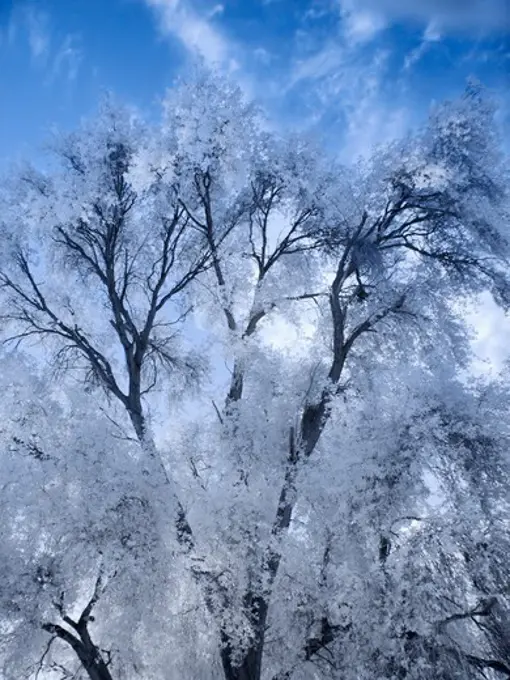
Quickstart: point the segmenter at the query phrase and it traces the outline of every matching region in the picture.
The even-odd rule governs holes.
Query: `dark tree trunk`
[[[107,664],[104,660],[99,649],[92,641],[85,625],[72,623],[73,628],[79,633],[79,637],[75,636],[67,629],[57,624],[44,624],[43,629],[59,638],[68,644],[72,648],[79,659],[90,680],[113,680]]]
[[[225,680],[260,680],[262,668],[262,653],[263,651],[261,643],[251,647],[244,655],[239,665],[233,665],[232,658],[232,650],[228,646],[222,649],[221,656]]]
[[[251,645],[242,654],[240,659],[236,664],[236,650],[230,637],[222,630],[221,635],[221,659],[225,680],[260,680],[262,672],[262,663],[266,623],[268,610],[268,604],[263,597],[250,593],[245,597],[252,613],[252,623],[255,635]]]
[[[76,650],[76,652],[79,657],[83,667],[91,680],[114,680],[106,664],[103,660],[98,650],[94,648],[90,649],[83,647],[81,651]]]

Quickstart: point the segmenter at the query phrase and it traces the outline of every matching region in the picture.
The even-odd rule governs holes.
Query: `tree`
[[[356,473],[343,463],[329,459],[319,476],[336,481],[334,495],[314,501],[310,525],[323,534],[322,579],[292,563],[292,583],[302,583],[302,607],[296,611],[296,626],[313,629],[304,653],[315,660],[325,678],[333,667],[332,677],[359,678],[429,678],[484,677],[491,668],[500,672],[493,677],[508,677],[508,650],[500,645],[508,636],[508,590],[503,557],[508,550],[508,500],[499,480],[508,478],[507,427],[503,414],[508,404],[497,386],[480,392],[449,381],[440,382],[420,373],[414,390],[410,388],[408,374],[404,378],[405,403],[395,395],[387,395],[387,381],[377,388],[374,402],[353,405],[357,423],[351,432],[341,425],[344,443],[356,447]],[[477,465],[476,491],[466,479],[465,470]],[[476,560],[478,578],[471,568]]]
[[[415,421],[427,422],[436,437],[448,430],[449,419],[437,423],[439,404],[388,416],[406,391],[407,375],[427,376],[468,367],[469,343],[460,303],[489,288],[502,305],[508,301],[505,174],[491,126],[493,112],[477,86],[470,85],[463,99],[437,108],[425,129],[380,151],[367,165],[345,170],[302,139],[281,140],[265,132],[253,107],[244,101],[240,91],[216,75],[202,72],[167,95],[162,123],[152,129],[133,114],[107,101],[97,119],[52,144],[59,166],[42,171],[24,167],[5,192],[2,220],[8,246],[1,269],[5,336],[10,343],[44,342],[63,374],[84,377],[86,389],[101,388],[116,423],[123,408],[140,446],[139,507],[151,509],[156,536],[166,544],[170,525],[179,549],[173,565],[152,575],[158,585],[190,577],[213,624],[225,680],[306,677],[315,662],[346,673],[356,653],[356,678],[382,672],[398,677],[424,677],[424,664],[435,663],[443,674],[505,669],[504,649],[495,647],[507,609],[501,573],[496,574],[497,606],[463,597],[463,617],[451,618],[438,606],[435,632],[414,628],[403,583],[418,584],[426,572],[441,583],[439,600],[452,584],[443,585],[436,564],[448,563],[436,540],[458,506],[454,489],[448,487],[445,516],[422,524],[440,527],[432,532],[414,527],[429,496],[423,477],[429,469],[416,449]],[[165,445],[155,439],[156,413],[161,413],[162,395],[193,395],[193,416],[180,414],[180,432]],[[495,623],[497,608],[501,621],[489,636],[490,658],[478,653],[476,635],[470,650],[441,637],[455,625],[487,616]],[[438,461],[451,457],[457,478],[464,478],[467,458],[453,442],[444,449],[426,437]],[[405,546],[420,545],[422,558],[403,557],[389,574],[394,540],[407,530]],[[334,491],[327,464],[346,475],[339,514],[323,502]],[[364,427],[371,431],[384,459],[382,481],[372,476]],[[356,518],[366,499],[381,514],[390,498],[396,509],[386,527],[365,514]],[[460,590],[475,581],[470,560],[451,577]],[[209,389],[202,380],[208,365],[217,366],[225,358],[230,375],[217,375]],[[326,604],[334,593],[342,593],[343,609],[335,622]],[[481,522],[490,521],[506,509],[500,497]],[[359,546],[347,560],[338,554],[339,535],[344,545]],[[355,458],[362,457],[363,481],[350,476]],[[276,641],[287,650],[282,667],[271,650]],[[277,337],[282,328],[301,337],[286,345]],[[438,469],[433,472],[444,488],[453,469]],[[307,567],[293,574],[292,561],[305,554]],[[477,499],[489,492],[485,486],[473,490]],[[417,519],[402,510],[415,506]],[[99,576],[91,599],[103,586]],[[367,595],[374,606],[360,605]]]
[[[69,389],[62,395],[25,363],[11,357],[3,360],[2,443],[2,631],[8,644],[6,668],[21,673],[30,668],[36,675],[46,666],[63,666],[52,658],[52,649],[64,643],[74,650],[91,678],[111,679],[108,667],[116,653],[114,649],[101,649],[91,637],[89,628],[100,600],[107,599],[111,608],[119,605],[118,581],[126,587],[140,585],[144,571],[150,567],[141,550],[152,550],[155,561],[158,556],[149,517],[137,507],[135,530],[130,505],[137,503],[137,466],[134,460],[130,471],[125,459],[120,467],[118,457],[119,443],[112,437],[107,419],[90,409],[79,391]],[[138,564],[126,580],[126,561],[131,558]],[[126,455],[132,445],[122,443]],[[129,624],[126,620],[125,629],[127,637]]]

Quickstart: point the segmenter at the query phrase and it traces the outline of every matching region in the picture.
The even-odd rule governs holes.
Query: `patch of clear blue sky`
[[[113,90],[122,99],[144,107],[151,106],[171,80],[182,57],[182,48],[168,43],[157,35],[154,18],[144,4],[120,0],[51,0],[29,4],[0,0],[0,25],[4,26],[0,48],[0,156],[5,157],[25,151],[42,140],[51,125],[67,128],[75,125],[79,118],[91,113],[104,90]],[[43,16],[48,17],[47,25],[38,27],[46,33],[49,44],[45,52],[37,55],[30,45],[29,15],[33,10],[36,23]],[[75,50],[66,56],[66,49]]]
[[[353,13],[358,3],[348,0],[168,0],[166,20],[149,0],[0,0],[0,162],[4,167],[7,159],[31,154],[44,139],[50,127],[72,128],[82,116],[92,113],[103,91],[112,89],[120,98],[149,112],[155,112],[159,98],[190,59],[201,53],[208,59],[206,40],[216,40],[226,69],[236,63],[233,74],[265,107],[277,126],[305,128],[327,139],[329,148],[349,158],[378,142],[398,134],[425,116],[431,102],[458,95],[469,76],[476,76],[503,101],[502,121],[508,118],[510,53],[507,29],[493,26],[475,33],[451,26],[423,39],[430,22],[403,14],[385,17],[384,26],[357,40],[349,34],[346,17],[338,11],[343,2]],[[198,25],[211,31],[194,43],[185,30]],[[411,0],[425,6],[434,0]],[[361,0],[360,5],[369,5],[371,0]]]

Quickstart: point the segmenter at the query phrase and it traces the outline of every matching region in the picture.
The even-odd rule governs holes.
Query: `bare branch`
[[[43,672],[46,660],[51,650],[52,645],[57,638],[57,634],[53,634],[47,643],[44,651],[36,665],[36,669],[35,673],[34,680],[39,680],[40,674]]]
[[[444,632],[448,625],[456,621],[472,619],[471,620],[475,621],[477,617],[486,617],[490,616],[497,602],[497,597],[492,597],[490,598],[481,600],[476,606],[469,611],[451,615],[436,624],[438,632]]]

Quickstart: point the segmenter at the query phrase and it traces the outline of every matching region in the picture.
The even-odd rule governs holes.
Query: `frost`
[[[492,110],[475,87],[460,100],[437,107],[426,127],[354,168],[342,168],[305,140],[268,134],[255,107],[221,76],[198,69],[190,81],[178,83],[165,97],[162,119],[151,124],[108,98],[95,118],[50,144],[54,162],[43,172],[21,165],[0,192],[0,331],[5,342],[0,359],[0,491],[0,672],[7,680],[88,677],[92,680],[185,678],[239,680],[383,679],[435,680],[508,674],[509,481],[508,374],[481,382],[472,378],[472,336],[466,309],[489,290],[503,310],[509,308],[507,175],[490,122]]]

